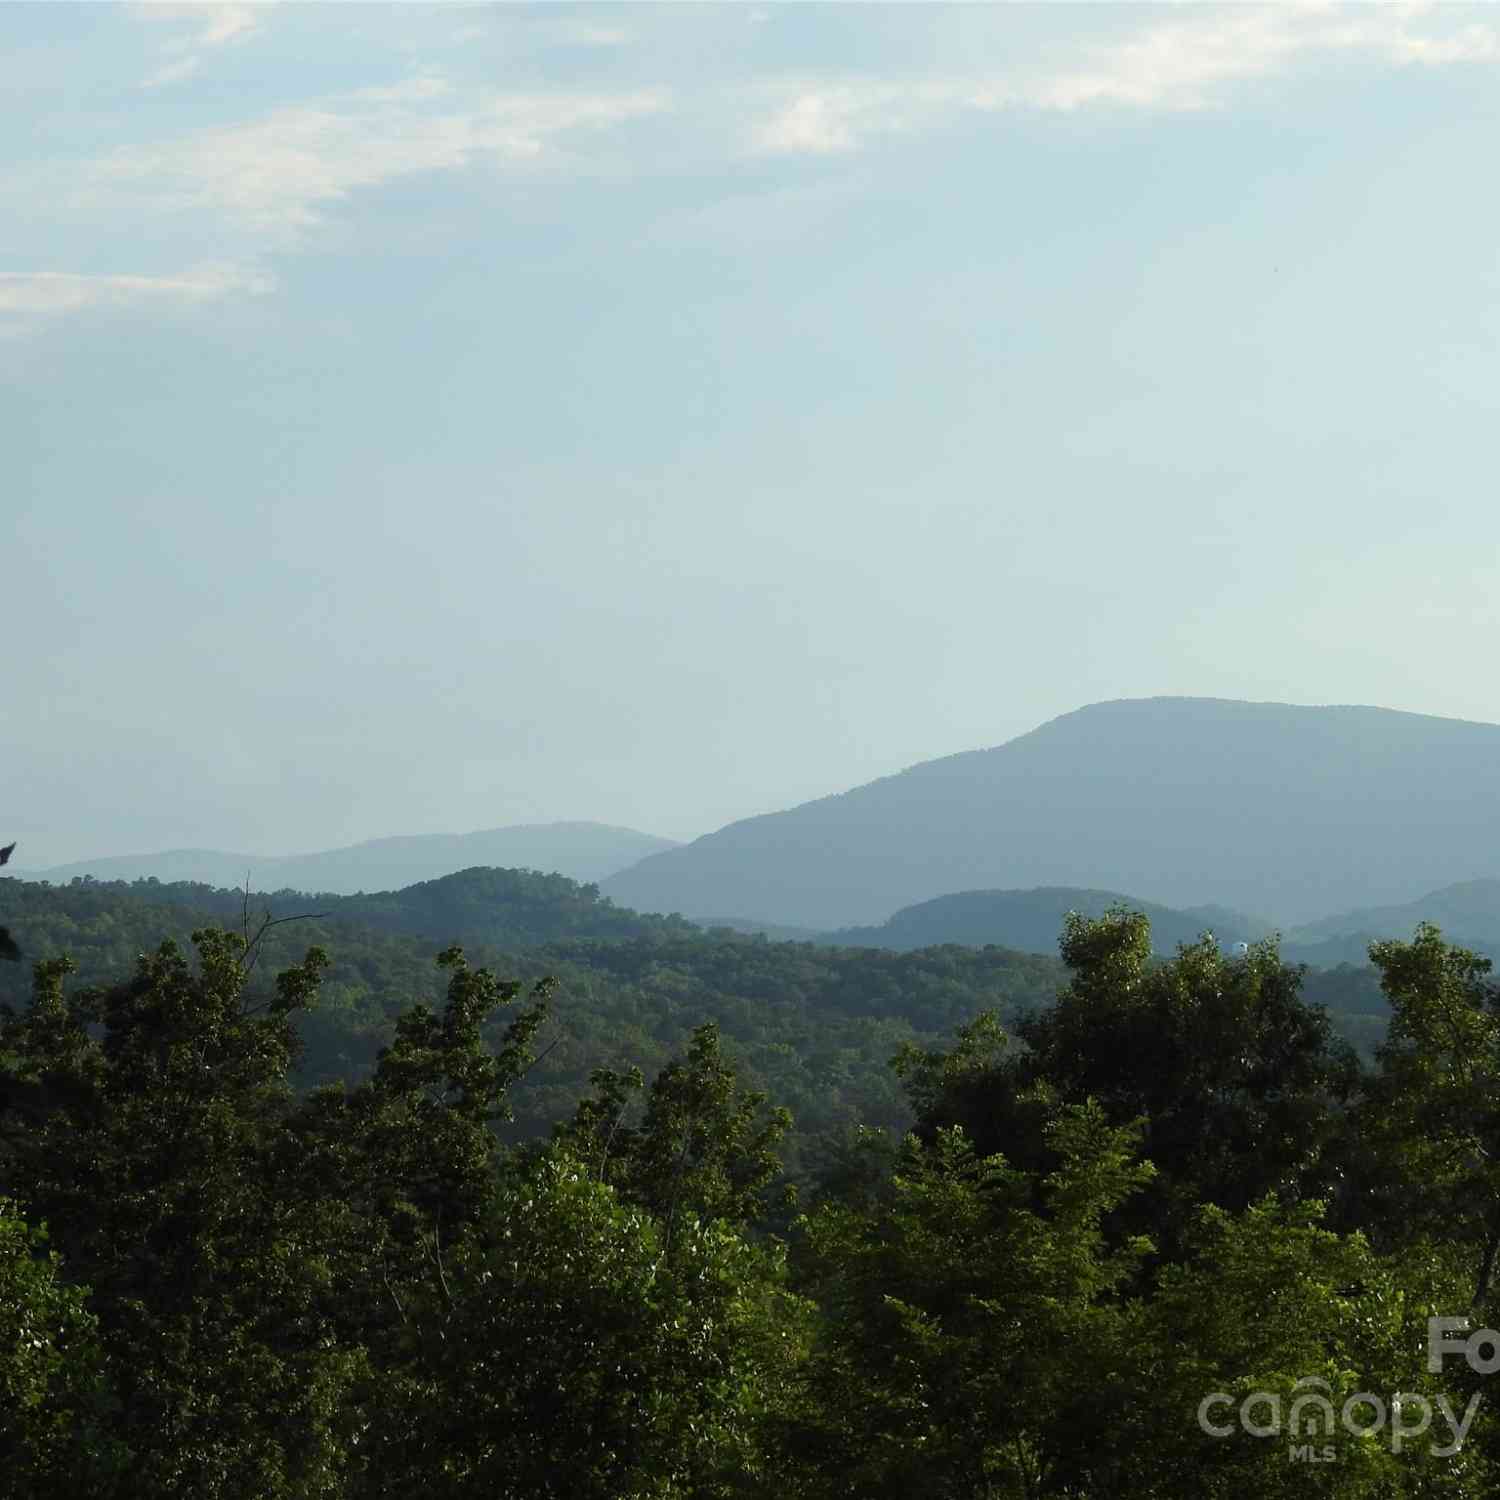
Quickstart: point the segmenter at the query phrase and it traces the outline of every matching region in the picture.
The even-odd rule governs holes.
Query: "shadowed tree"
[[[1228,958],[1208,936],[1164,962],[1153,961],[1147,918],[1120,908],[1094,921],[1070,914],[1059,946],[1072,978],[1053,1006],[1020,1020],[1013,1029],[1025,1047],[1013,1048],[991,1016],[960,1030],[959,1046],[950,1053],[906,1049],[897,1062],[926,1140],[944,1126],[961,1125],[982,1155],[997,1152],[1030,1170],[1050,1170],[1056,1163],[1043,1129],[1054,1101],[1097,1101],[1113,1125],[1144,1120],[1143,1153],[1158,1169],[1156,1181],[1127,1205],[1122,1227],[1149,1234],[1169,1254],[1203,1202],[1239,1212],[1271,1192],[1288,1201],[1320,1196],[1337,1186],[1336,1150],[1343,1109],[1359,1073],[1351,1052],[1334,1038],[1327,1015],[1301,998],[1301,971],[1282,962],[1273,942],[1256,943],[1245,956]]]
[[[20,950],[12,938],[7,928],[0,926],[0,958],[18,961],[21,956]],[[8,863],[16,845],[15,841],[0,849],[0,868]]]
[[[612,1184],[623,1200],[648,1209],[665,1225],[668,1244],[680,1215],[691,1215],[743,1227],[760,1222],[767,1210],[767,1193],[781,1166],[776,1150],[792,1121],[786,1109],[768,1108],[765,1094],[741,1090],[733,1068],[722,1052],[717,1024],[708,1023],[694,1030],[686,1056],[672,1059],[646,1092],[640,1124],[626,1123],[634,1098],[643,1088],[639,1070],[598,1069],[592,1076],[595,1093],[581,1102],[573,1120],[558,1131],[599,1180]]]

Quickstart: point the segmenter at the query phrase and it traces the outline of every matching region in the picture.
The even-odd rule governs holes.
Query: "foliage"
[[[552,1149],[506,1172],[477,1231],[432,1268],[405,1308],[414,1350],[398,1409],[371,1425],[370,1494],[598,1498],[738,1494],[737,1481],[758,1468],[757,1425],[786,1381],[795,1350],[796,1304],[784,1290],[781,1257],[774,1248],[750,1246],[727,1226],[689,1216],[676,1222],[670,1254],[662,1221],[624,1202],[565,1149]]]
[[[958,1496],[1139,1500],[1181,1495],[1484,1496],[1493,1492],[1500,1436],[1480,1421],[1459,1445],[1333,1431],[1326,1464],[1244,1429],[1244,1410],[1322,1411],[1364,1391],[1409,1414],[1443,1397],[1460,1412],[1488,1389],[1461,1359],[1434,1377],[1425,1364],[1427,1318],[1489,1311],[1500,1214],[1500,1003],[1482,960],[1428,930],[1373,950],[1393,1020],[1375,1072],[1363,1072],[1269,942],[1233,958],[1206,941],[1154,960],[1145,918],[1123,911],[1064,926],[1065,984],[1048,1005],[1052,962],[993,949],[882,953],[664,930],[557,942],[519,952],[509,980],[452,944],[419,969],[414,938],[314,920],[252,927],[243,897],[228,926],[195,927],[196,963],[171,938],[139,956],[133,977],[77,984],[58,955],[36,963],[30,1000],[0,1019],[0,1435],[13,1453],[0,1493],[81,1497],[533,1497]],[[20,903],[33,934],[80,917],[91,965],[169,910],[84,884]],[[777,1192],[791,1151],[807,1207],[784,1243],[792,1210]],[[1207,1431],[1195,1414],[1217,1392],[1235,1421]],[[799,1132],[770,1082],[813,1117]]]
[[[659,1132],[708,1123],[710,1106],[744,1127],[734,1150],[696,1154],[662,1213],[624,1202],[563,1150],[506,1154],[496,1132],[546,1019],[550,986],[503,982],[450,948],[437,959],[449,979],[442,1011],[411,1007],[367,1081],[295,1094],[288,1080],[298,1044],[292,1016],[313,1005],[326,958],[317,948],[276,978],[269,1000],[248,987],[258,954],[240,933],[200,929],[197,970],[169,940],[123,985],[66,992],[64,961],[38,964],[33,1002],[0,1029],[4,1100],[11,1120],[0,1165],[27,1213],[49,1218],[67,1266],[88,1286],[47,1304],[51,1281],[33,1275],[19,1303],[26,1329],[72,1320],[97,1336],[119,1462],[111,1469],[64,1397],[91,1379],[88,1347],[77,1338],[61,1383],[45,1362],[15,1363],[15,1385],[38,1412],[26,1436],[40,1463],[82,1474],[73,1493],[210,1497],[387,1495],[427,1486],[458,1494],[716,1494],[756,1465],[756,1426],[786,1381],[798,1306],[785,1290],[780,1250],[744,1240],[739,1229],[779,1164],[769,1150],[785,1122],[742,1095],[709,1030],[662,1076],[642,1135],[640,1184],[662,1196],[649,1146]],[[508,1007],[513,1010],[496,1045],[489,1026]],[[64,1453],[54,1456],[42,1438],[65,1431]]]
[[[1386,1243],[1421,1243],[1429,1226],[1441,1221],[1444,1242],[1467,1250],[1471,1268],[1471,1301],[1478,1307],[1490,1299],[1500,1247],[1500,987],[1488,978],[1492,962],[1464,948],[1447,945],[1434,925],[1421,924],[1411,942],[1383,941],[1370,949],[1393,1010],[1388,1039],[1378,1052],[1379,1073],[1367,1089],[1360,1120],[1362,1137],[1380,1154],[1381,1173],[1361,1178],[1364,1214],[1375,1220]]]
[[[1492,1492],[1494,1471],[1482,1441],[1484,1424],[1455,1453],[1443,1454],[1454,1432],[1438,1401],[1461,1420],[1478,1386],[1461,1359],[1436,1376],[1426,1366],[1427,1318],[1451,1314],[1462,1305],[1462,1282],[1433,1257],[1378,1257],[1361,1234],[1341,1236],[1323,1228],[1320,1204],[1282,1204],[1268,1198],[1237,1215],[1206,1207],[1195,1224],[1185,1262],[1164,1268],[1150,1295],[1133,1309],[1135,1347],[1144,1356],[1107,1449],[1111,1469],[1100,1474],[1103,1492],[1123,1497],[1190,1492],[1210,1500],[1337,1495],[1341,1500],[1420,1495],[1484,1495]],[[1352,1434],[1343,1414],[1347,1403],[1363,1394],[1386,1404],[1387,1425],[1363,1438]],[[1408,1408],[1401,1425],[1417,1429],[1425,1402],[1432,1421],[1426,1430],[1393,1444],[1391,1426],[1403,1396]],[[1311,1440],[1320,1461],[1295,1460],[1299,1443]],[[1373,1426],[1374,1408],[1358,1406],[1355,1425]],[[1218,1392],[1224,1398],[1199,1417],[1204,1399]],[[1247,1428],[1274,1423],[1279,1430],[1262,1437]]]
[[[1100,1220],[1153,1174],[1135,1155],[1133,1130],[1110,1127],[1096,1106],[1055,1112],[1047,1128],[1059,1166],[1044,1176],[1022,1172],[998,1156],[980,1157],[958,1129],[939,1131],[929,1146],[909,1137],[893,1176],[891,1201],[873,1212],[829,1203],[804,1220],[810,1283],[825,1313],[824,1335],[808,1372],[815,1417],[787,1441],[813,1494],[860,1496],[1052,1494],[1054,1473],[1075,1465],[1090,1444],[1086,1394],[1096,1388],[1098,1368],[1124,1356],[1120,1313],[1111,1296],[1150,1244],[1106,1245]]]
[[[503,951],[481,944],[467,949],[477,961],[529,985],[548,975],[557,980],[537,1062],[510,1101],[515,1116],[500,1132],[507,1142],[544,1138],[587,1097],[595,1070],[637,1068],[650,1077],[686,1046],[695,1028],[714,1021],[744,1083],[792,1111],[795,1123],[779,1147],[788,1177],[808,1188],[837,1159],[849,1131],[863,1124],[903,1131],[912,1118],[887,1060],[906,1041],[935,1046],[971,1015],[987,1006],[1010,1012],[1051,999],[1062,972],[1055,959],[954,947],[907,954],[777,943],[642,920],[648,930],[626,937],[577,937]],[[328,915],[287,922],[286,917],[322,912],[326,898],[282,894],[262,899],[279,924],[263,932],[249,989],[269,993],[269,973],[298,961],[303,948],[316,944],[330,954],[317,1005],[293,1016],[302,1045],[295,1076],[302,1087],[337,1081],[352,1089],[373,1074],[379,1050],[393,1040],[395,1019],[415,1003],[438,1004],[430,955],[472,930],[518,930],[532,919],[512,903],[518,889],[535,906],[558,894],[581,904],[589,888],[524,872],[479,871],[369,900],[401,927],[400,903],[411,896],[430,940],[354,922],[338,915],[368,898],[331,898]],[[84,985],[107,984],[168,935],[182,943],[209,918],[250,936],[260,898],[187,886],[123,885],[80,880],[63,887],[16,881],[7,896],[31,953],[73,955]],[[0,971],[0,1001],[23,1002],[22,976]],[[494,902],[491,918],[468,920],[466,903]],[[429,914],[443,892],[453,905],[449,918]],[[159,904],[170,893],[205,909]],[[486,1039],[500,1040],[491,1021]]]
[[[988,1036],[971,1030],[948,1057],[904,1055],[902,1065],[925,1132],[960,1123],[984,1153],[999,1151],[1025,1164],[1045,1165],[1050,1158],[1040,1127],[1049,1099],[1096,1100],[1114,1124],[1144,1121],[1143,1152],[1160,1170],[1155,1188],[1123,1215],[1124,1222],[1150,1231],[1164,1250],[1176,1243],[1200,1202],[1241,1210],[1271,1191],[1297,1201],[1331,1188],[1343,1105],[1357,1084],[1358,1066],[1350,1051],[1335,1042],[1326,1016],[1300,999],[1300,973],[1281,962],[1272,943],[1256,944],[1243,958],[1226,957],[1211,939],[1183,947],[1166,963],[1152,964],[1148,923],[1139,914],[1118,911],[1096,920],[1070,915],[1060,944],[1072,978],[1052,1007],[1023,1018],[1016,1027],[1025,1050],[1001,1051]]]
[[[786,1109],[766,1110],[764,1093],[740,1094],[734,1070],[721,1053],[717,1026],[710,1023],[695,1030],[686,1057],[669,1063],[658,1075],[647,1094],[643,1118],[638,1125],[626,1124],[630,1093],[641,1087],[641,1074],[601,1070],[594,1075],[595,1095],[582,1103],[571,1125],[562,1131],[601,1179],[613,1183],[624,1198],[653,1212],[666,1226],[669,1239],[680,1216],[688,1214],[744,1227],[764,1217],[765,1191],[780,1169],[776,1150],[792,1121]]]
[[[123,1455],[106,1431],[113,1418],[96,1337],[96,1322],[86,1309],[86,1290],[66,1281],[57,1255],[48,1250],[45,1228],[31,1228],[18,1214],[14,1203],[0,1197],[0,1450],[8,1456],[0,1475],[0,1496],[15,1497],[83,1491],[108,1484]]]
[[[281,976],[264,1007],[248,1007],[241,1001],[246,949],[238,935],[207,929],[197,934],[198,973],[171,941],[141,961],[136,978],[105,990],[64,991],[65,962],[38,963],[33,1005],[0,1028],[10,1079],[26,1090],[27,1128],[5,1137],[5,1177],[29,1214],[46,1219],[70,1273],[87,1286],[118,1410],[114,1428],[130,1444],[130,1483],[160,1495],[331,1494],[338,1488],[347,1436],[338,1409],[359,1359],[338,1346],[318,1299],[325,1266],[301,1251],[317,1233],[316,1209],[288,1190],[295,1163],[278,1138],[291,1095],[285,1078],[297,1045],[290,1017],[312,999],[325,958],[316,950]]]

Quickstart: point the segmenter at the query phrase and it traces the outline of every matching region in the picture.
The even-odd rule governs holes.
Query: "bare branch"
[[[568,1036],[565,1031],[560,1030],[558,1035],[554,1039],[545,1049],[531,1060],[518,1076],[517,1082],[523,1079],[555,1049]]]
[[[267,932],[274,927],[288,923],[309,920],[321,920],[330,915],[326,912],[297,914],[279,918],[272,918],[268,910],[264,915],[262,921],[253,938],[247,939],[243,964],[247,976],[252,972],[258,963],[262,952],[261,944]]]

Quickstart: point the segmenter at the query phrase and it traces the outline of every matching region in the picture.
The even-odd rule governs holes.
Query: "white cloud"
[[[243,36],[256,29],[259,23],[258,17],[251,7],[240,5],[211,6],[207,24],[197,39],[197,44],[206,47],[219,46]]]
[[[286,236],[316,225],[324,208],[358,191],[410,174],[455,170],[479,161],[514,164],[545,162],[569,132],[610,127],[664,109],[664,99],[653,91],[593,96],[495,94],[473,97],[441,112],[430,107],[453,92],[444,80],[430,73],[393,86],[363,89],[313,104],[283,107],[253,122],[208,130],[164,142],[120,148],[93,164],[95,184],[141,190],[154,209],[206,209],[245,231]]]
[[[350,102],[387,103],[417,102],[445,96],[452,92],[452,87],[447,80],[434,73],[414,76],[392,85],[372,86],[355,91],[346,97]]]
[[[171,59],[142,80],[140,88],[152,89],[183,80],[199,71],[206,52],[245,40],[259,29],[260,15],[271,7],[234,4],[177,4],[154,0],[134,6],[135,14],[152,21],[177,21],[191,19],[196,25],[190,34],[177,36],[166,42],[160,50]]]
[[[174,0],[141,0],[131,8],[136,17],[152,22],[176,22],[191,20],[198,26],[191,38],[175,40],[167,45],[183,50],[191,46],[219,46],[248,34],[259,27],[261,15],[273,8],[268,4],[257,5],[178,2]]]
[[[791,99],[768,120],[754,129],[751,140],[757,149],[773,152],[835,153],[853,150],[874,134],[901,134],[940,122],[944,117],[963,107],[994,108],[992,94],[981,86],[957,81],[927,80],[900,81],[867,79],[856,81],[816,83],[793,86]]]
[[[823,153],[850,150],[856,143],[856,125],[860,114],[875,105],[867,96],[861,99],[848,89],[831,88],[802,93],[757,131],[756,144],[769,151]]]
[[[1098,102],[1167,109],[1200,109],[1214,104],[1218,85],[1286,72],[1303,60],[1335,54],[1359,54],[1393,67],[1418,62],[1436,65],[1493,59],[1497,54],[1497,33],[1490,27],[1472,25],[1456,31],[1442,32],[1443,18],[1424,6],[1392,5],[1360,8],[1321,4],[1240,8],[1158,24],[1089,60],[1084,66],[1034,81],[1027,101],[1044,108],[1071,109]],[[1430,18],[1440,30],[1424,34],[1415,28]]]
[[[1155,22],[1121,41],[1089,47],[1047,66],[1020,67],[1010,72],[906,81],[880,78],[802,81],[780,86],[777,106],[750,130],[751,146],[768,152],[821,153],[853,150],[871,137],[936,126],[965,111],[1020,108],[1065,112],[1102,104],[1165,111],[1192,111],[1216,106],[1226,85],[1289,72],[1299,65],[1336,55],[1359,55],[1384,66],[1439,66],[1500,60],[1500,29],[1487,24],[1452,25],[1442,9],[1423,5],[1348,6],[1318,4],[1225,7]]]
[[[551,35],[563,44],[584,47],[618,47],[626,45],[631,41],[631,34],[625,29],[615,26],[607,26],[577,19],[568,19],[554,23],[550,30]]]
[[[146,303],[205,303],[237,295],[261,295],[274,289],[274,278],[257,268],[222,263],[204,264],[173,276],[152,276],[125,274],[89,274],[48,271],[0,271],[0,332],[24,331],[44,319],[100,307],[115,307]]]
[[[202,60],[200,56],[194,55],[179,58],[162,66],[142,80],[141,88],[151,89],[182,80],[199,70]]]

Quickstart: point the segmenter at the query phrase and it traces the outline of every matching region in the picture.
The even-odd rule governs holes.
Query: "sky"
[[[1500,721],[1495,455],[1500,424],[1500,9],[1447,6],[802,5],[8,4],[0,6],[0,509],[5,545],[0,715],[0,840],[19,839],[16,867],[186,846],[291,854],[388,835],[591,818],[684,839],[956,751],[997,744],[1090,701],[1162,694],[1372,705]]]

